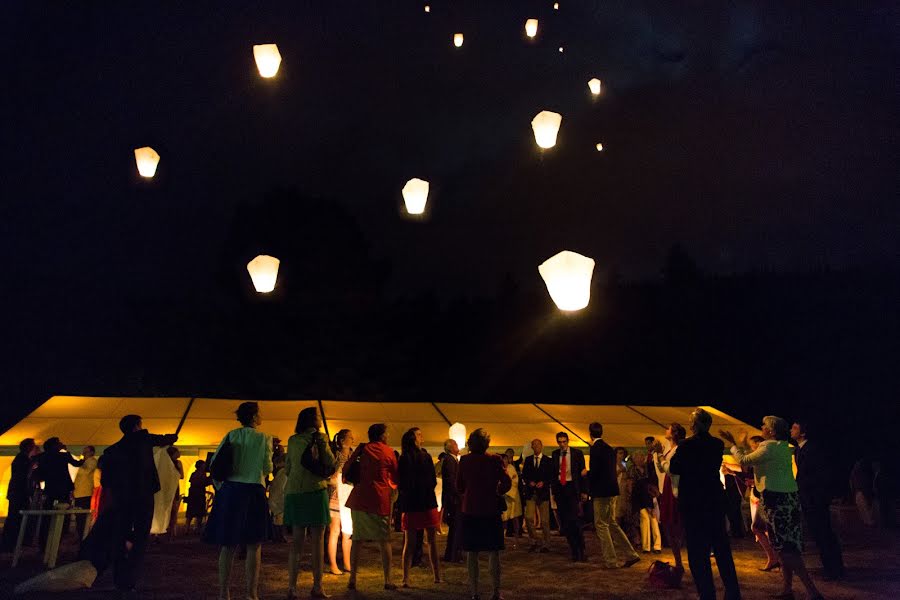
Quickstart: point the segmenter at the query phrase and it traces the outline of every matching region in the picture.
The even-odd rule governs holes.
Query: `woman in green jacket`
[[[327,467],[334,467],[335,459],[327,440],[319,431],[322,426],[322,419],[315,406],[303,410],[299,413],[294,435],[289,439],[285,469],[286,476],[284,524],[292,527],[293,541],[289,557],[289,582],[288,599],[297,597],[296,582],[304,540],[308,531],[311,543],[313,586],[310,594],[311,598],[326,598],[322,585],[324,554],[324,530],[330,521],[329,500],[327,488],[329,479],[319,476],[302,466],[301,459],[307,448],[313,443],[312,454]]]

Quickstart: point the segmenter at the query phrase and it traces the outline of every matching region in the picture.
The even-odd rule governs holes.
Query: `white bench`
[[[43,563],[50,569],[55,567],[58,554],[64,520],[67,515],[87,515],[86,523],[81,537],[85,537],[91,526],[91,511],[87,509],[77,509],[67,508],[63,507],[55,509],[43,509],[21,510],[22,519],[14,552],[11,566],[16,567],[21,553],[29,517],[36,516],[38,520],[36,530],[40,529],[41,519],[45,516],[51,519],[44,554]]]

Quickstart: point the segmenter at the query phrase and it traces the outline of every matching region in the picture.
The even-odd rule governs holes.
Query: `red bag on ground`
[[[665,562],[657,560],[650,565],[648,572],[648,580],[651,588],[658,589],[680,589],[682,580],[684,573],[684,569],[680,567],[674,567]]]

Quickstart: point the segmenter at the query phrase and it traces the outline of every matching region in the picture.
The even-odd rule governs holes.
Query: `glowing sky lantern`
[[[562,251],[544,262],[539,267],[539,272],[545,283],[552,299],[559,309],[565,311],[575,311],[583,309],[589,304],[592,273],[596,262],[590,258],[571,251]]]
[[[597,143],[596,145],[596,149],[599,153],[599,151],[603,151],[603,144],[601,143]]]
[[[559,4],[558,2],[553,4],[553,8],[554,10],[558,10],[559,8]]]
[[[562,118],[560,114],[549,111],[542,111],[534,117],[531,123],[533,130],[535,139],[538,146],[544,149],[548,149],[555,146]]]
[[[456,422],[449,427],[449,438],[457,442],[460,449],[465,448],[467,439],[467,432],[464,424]]]
[[[424,8],[424,12],[429,13],[430,13],[430,7],[429,5],[425,5]]]
[[[600,94],[601,88],[601,81],[596,78],[592,78],[588,83],[589,88],[592,95],[596,96]]]
[[[253,45],[253,53],[260,75],[265,78],[272,78],[277,74],[282,59],[280,53],[276,44]]]
[[[402,189],[402,193],[408,214],[417,215],[424,213],[429,190],[429,182],[417,178],[413,178],[408,181]]]
[[[525,29],[526,35],[530,38],[534,38],[536,35],[538,27],[538,19],[531,18],[526,21],[525,25]]]
[[[453,39],[454,46],[458,48],[462,46],[464,41],[464,37],[463,33],[455,33]]]
[[[560,46],[558,49],[559,54],[564,52],[564,47]]]
[[[274,257],[266,255],[258,255],[247,264],[247,269],[251,277],[255,290],[260,293],[268,293],[273,291],[275,287],[280,263],[280,260]]]
[[[135,159],[138,171],[141,176],[146,178],[150,178],[154,177],[161,156],[151,147],[142,147],[134,150]]]

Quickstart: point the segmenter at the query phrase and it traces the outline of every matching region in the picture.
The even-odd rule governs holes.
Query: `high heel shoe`
[[[766,567],[759,568],[760,571],[765,572],[770,572],[781,567],[780,562],[776,562]]]

